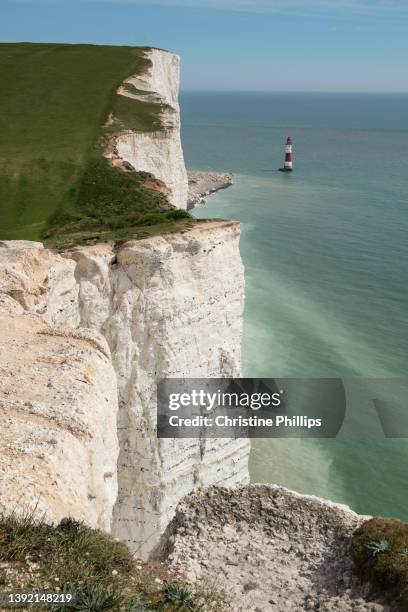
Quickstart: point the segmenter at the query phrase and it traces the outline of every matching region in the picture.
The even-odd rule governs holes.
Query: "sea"
[[[408,341],[408,94],[288,93],[237,93],[185,92],[181,94],[182,136],[186,163],[189,169],[234,172],[234,186],[212,196],[204,207],[195,208],[193,214],[200,218],[231,218],[242,222],[240,248],[246,275],[246,298],[243,346],[245,377],[310,378],[321,377],[407,379]],[[331,439],[257,439],[252,442],[250,473],[252,482],[277,483],[304,493],[325,497],[348,505],[361,514],[380,514],[408,520],[408,439],[362,437]],[[294,173],[280,173],[287,135],[293,139]]]

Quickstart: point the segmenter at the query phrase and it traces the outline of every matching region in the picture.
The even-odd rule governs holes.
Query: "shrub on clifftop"
[[[392,610],[404,612],[408,609],[408,525],[399,520],[377,517],[363,523],[354,533],[352,545],[352,556],[358,574],[361,579],[370,583],[373,595],[382,597],[393,606]]]

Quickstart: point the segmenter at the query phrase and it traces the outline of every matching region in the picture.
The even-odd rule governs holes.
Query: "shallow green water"
[[[205,208],[196,209],[195,215],[238,219],[242,224],[241,251],[246,271],[246,301],[244,342],[245,372],[246,376],[285,377],[405,377],[408,347],[408,239],[408,96],[311,94],[183,94],[182,99],[184,126],[183,141],[188,166],[195,169],[232,170],[235,174],[235,186],[212,197]],[[405,476],[408,464],[408,440],[272,440],[255,440],[251,460],[252,481],[277,482],[307,493],[329,497],[350,505],[359,512],[393,515],[408,519],[408,490]],[[284,141],[290,132],[294,142],[295,172],[289,175],[276,172],[282,161]]]

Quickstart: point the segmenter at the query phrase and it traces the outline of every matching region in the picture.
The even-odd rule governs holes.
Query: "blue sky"
[[[408,0],[159,0],[147,3],[133,0],[0,0],[0,41],[78,42],[135,45],[151,45],[174,50],[182,56],[182,87],[186,90],[323,91],[408,91]]]

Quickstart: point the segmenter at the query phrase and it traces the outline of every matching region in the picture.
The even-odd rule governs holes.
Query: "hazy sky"
[[[182,88],[189,90],[245,90],[378,91],[408,91],[408,0],[159,0],[145,3],[134,0],[0,0],[0,41],[33,41],[76,42],[157,46],[175,51],[182,56]]]

